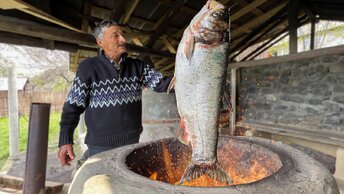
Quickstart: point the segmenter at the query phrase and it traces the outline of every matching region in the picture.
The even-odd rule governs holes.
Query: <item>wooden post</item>
[[[311,28],[310,43],[310,50],[314,50],[315,44],[315,21],[316,23],[315,18],[312,18],[311,21]]]
[[[49,130],[50,109],[51,105],[50,103],[32,103],[31,105],[30,112],[29,129],[26,158],[25,173],[23,188],[23,194],[45,194],[51,192],[45,192],[46,169],[47,159],[48,138]]]
[[[237,79],[236,72],[237,68],[232,68],[231,71],[231,99],[232,111],[231,115],[230,125],[231,126],[230,133],[231,136],[234,136],[236,123],[236,77]]]
[[[18,98],[17,91],[16,78],[16,74],[15,67],[8,69],[8,107],[9,113],[8,111],[9,121],[9,146],[10,156],[12,156],[19,153],[19,119],[18,114],[19,116],[18,107]]]
[[[298,45],[297,41],[298,35],[297,37],[298,19],[298,15],[300,8],[300,4],[298,0],[291,0],[289,4],[288,16],[289,30],[289,54],[296,53],[298,48],[297,47]]]

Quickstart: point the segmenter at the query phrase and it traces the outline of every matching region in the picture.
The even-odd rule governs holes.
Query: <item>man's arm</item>
[[[76,127],[77,127],[81,113],[83,113],[86,107],[86,103],[89,99],[88,94],[89,96],[89,85],[84,82],[83,79],[78,76],[79,72],[78,72],[65,102],[63,108],[60,125],[59,148],[58,156],[62,165],[70,165],[70,161],[74,160],[74,154],[72,145],[74,144],[73,139],[73,135]]]
[[[151,65],[146,64],[144,65],[143,76],[143,84],[147,87],[151,88],[153,91],[160,92],[166,92],[170,83],[172,79],[172,77],[164,76],[159,72],[155,69],[150,66]]]

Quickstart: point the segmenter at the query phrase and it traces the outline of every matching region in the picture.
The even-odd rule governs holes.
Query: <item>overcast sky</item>
[[[69,66],[69,53],[64,51],[52,50],[41,48],[22,46],[12,45],[0,43],[0,67],[16,66],[17,74],[22,75],[27,77],[31,77],[46,70],[62,66]]]

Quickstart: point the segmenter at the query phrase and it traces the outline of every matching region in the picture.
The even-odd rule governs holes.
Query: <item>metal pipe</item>
[[[24,182],[23,188],[24,194],[40,194],[45,193],[46,164],[47,160],[48,131],[49,129],[50,103],[32,103],[31,106],[29,125],[29,133],[28,138],[26,160],[26,164]]]

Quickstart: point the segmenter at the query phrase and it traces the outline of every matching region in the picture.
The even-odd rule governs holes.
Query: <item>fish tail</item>
[[[216,163],[208,164],[197,164],[191,163],[185,171],[181,179],[178,184],[181,185],[186,181],[189,182],[203,175],[207,175],[212,178],[212,179],[220,182],[224,182],[228,185],[233,183],[232,179],[222,168],[217,161]]]

